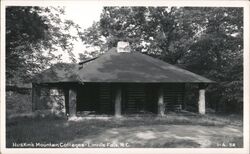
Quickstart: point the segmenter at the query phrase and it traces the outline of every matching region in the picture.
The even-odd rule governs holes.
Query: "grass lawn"
[[[108,118],[83,118],[73,119],[68,121],[63,118],[48,117],[24,118],[13,118],[7,120],[6,133],[6,142],[8,149],[15,145],[26,144],[24,147],[68,147],[86,147],[90,148],[103,147],[120,147],[143,148],[195,148],[199,147],[203,148],[228,148],[243,147],[243,133],[242,118],[235,116],[218,116],[212,115],[200,116],[196,115],[188,116],[182,115],[170,114],[165,117],[155,117],[151,116],[145,117],[123,117],[119,119],[110,117]]]

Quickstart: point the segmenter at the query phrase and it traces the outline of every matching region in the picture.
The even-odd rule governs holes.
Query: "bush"
[[[14,114],[25,113],[32,112],[32,97],[30,92],[26,94],[21,94],[16,92],[10,91],[6,91],[6,112],[7,116]]]

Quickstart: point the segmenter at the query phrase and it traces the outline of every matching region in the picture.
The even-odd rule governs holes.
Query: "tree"
[[[110,48],[116,45],[117,41],[122,40],[129,41],[134,50],[140,52],[159,58],[169,63],[174,64],[209,78],[217,82],[217,84],[210,86],[208,93],[210,99],[208,105],[213,108],[220,108],[215,105],[228,103],[237,106],[242,106],[243,84],[243,20],[243,8],[233,8],[219,7],[215,8],[201,7],[150,7],[104,7],[100,21],[80,34],[83,42],[91,46],[100,46],[99,50],[106,51]],[[101,52],[96,50],[96,55]],[[238,111],[243,111],[239,107]]]
[[[181,10],[174,7],[171,8],[165,7],[105,7],[101,16],[100,22],[95,24],[91,27],[86,30],[81,36],[83,43],[95,46],[101,46],[104,51],[108,50],[107,49],[116,45],[117,41],[122,40],[129,41],[134,50],[138,51],[142,51],[150,55],[158,57],[173,64],[177,63],[177,62],[182,55],[184,49],[188,48],[190,41],[194,40],[189,36],[192,35],[192,31],[185,27],[186,25],[177,22],[178,16],[181,12]],[[94,37],[96,39],[90,39]],[[184,27],[186,31],[183,30]]]
[[[243,96],[243,24],[243,10],[240,8],[185,8],[186,14],[190,18],[195,20],[191,21],[203,29],[196,42],[193,42],[188,54],[183,57],[183,63],[187,69],[202,75],[206,76],[211,79],[218,83],[210,87],[208,93],[210,100],[210,105],[217,110],[223,110],[232,111],[235,109],[242,112]],[[185,19],[189,19],[186,16]]]
[[[60,55],[56,55],[55,51],[60,50],[58,49],[68,52],[72,59],[74,59],[73,55],[71,51],[73,47],[71,40],[76,39],[76,36],[71,36],[69,29],[76,26],[72,21],[68,20],[61,20],[60,15],[64,13],[64,8],[44,7],[20,7],[12,6],[6,8],[6,73],[7,83],[24,82],[30,81],[31,78],[37,73],[46,68],[50,65],[53,60],[55,61],[60,59]]]

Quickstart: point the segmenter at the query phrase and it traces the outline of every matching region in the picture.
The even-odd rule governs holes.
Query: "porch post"
[[[205,86],[202,84],[200,84],[199,87],[199,97],[198,106],[198,110],[199,114],[200,114],[204,115],[205,113]]]
[[[165,115],[165,111],[164,98],[164,91],[162,86],[160,86],[158,92],[158,116],[164,116]]]
[[[69,102],[68,100],[69,106],[68,104],[69,108],[69,112],[68,110],[69,113],[69,116],[72,117],[76,116],[76,95],[77,97],[76,90],[74,89],[69,89],[69,93],[68,96],[69,94],[68,98]]]
[[[121,110],[122,96],[122,90],[120,86],[117,86],[115,89],[115,117],[121,117]]]
[[[38,84],[32,83],[32,111],[35,112],[33,111],[37,110],[37,104],[41,103],[40,102],[40,98],[41,92],[40,86],[36,85]]]
[[[68,117],[69,115],[69,89],[66,89],[65,87],[64,91],[65,105],[64,103],[65,107],[65,112]]]

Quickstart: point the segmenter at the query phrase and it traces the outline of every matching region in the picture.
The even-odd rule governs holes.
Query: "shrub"
[[[16,92],[10,91],[6,91],[6,112],[7,116],[9,115],[23,113],[31,112],[32,110],[32,100],[31,93],[23,94],[18,93]]]

